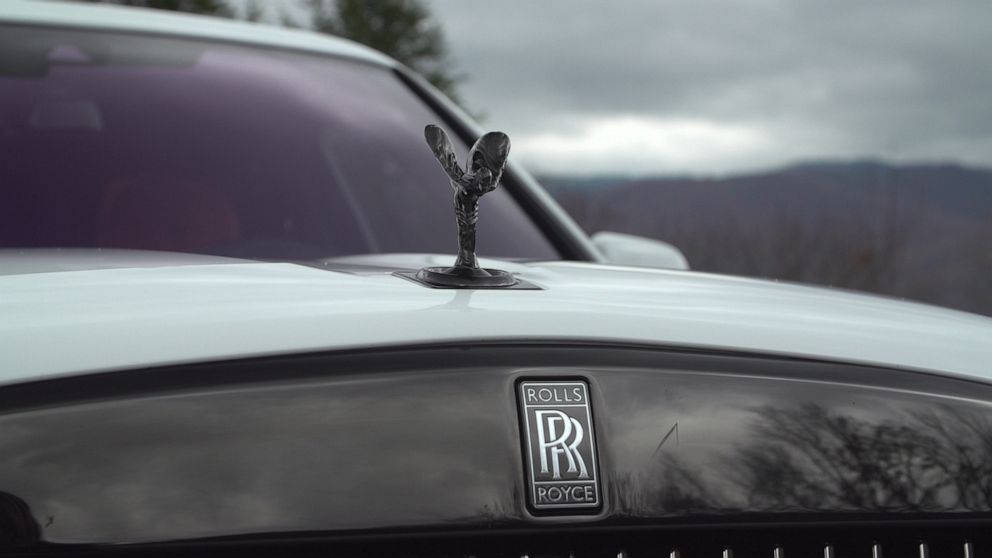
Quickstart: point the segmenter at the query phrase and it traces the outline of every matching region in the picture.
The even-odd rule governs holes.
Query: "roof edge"
[[[219,41],[309,52],[347,58],[391,68],[399,66],[398,62],[380,52],[348,40],[305,30],[283,28],[268,24],[232,20],[216,17],[174,13],[151,9],[100,4],[83,4],[43,0],[4,0],[0,5],[0,24],[11,24],[111,31]]]

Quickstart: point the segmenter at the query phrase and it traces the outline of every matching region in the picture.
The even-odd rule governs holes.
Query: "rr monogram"
[[[568,465],[567,473],[579,473],[578,478],[583,479],[590,478],[585,463],[581,454],[577,448],[583,439],[584,431],[580,422],[561,411],[555,410],[537,410],[535,414],[538,421],[538,444],[540,448],[541,473],[549,473],[549,464],[551,464],[552,479],[560,479],[560,457],[565,456]]]

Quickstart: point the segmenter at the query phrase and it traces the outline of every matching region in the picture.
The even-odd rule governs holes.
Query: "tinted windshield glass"
[[[303,259],[378,252],[453,252],[457,244],[449,185],[422,138],[425,125],[440,121],[389,69],[328,57],[206,42],[104,33],[0,27],[0,247],[109,247],[194,252],[269,259]],[[479,228],[479,253],[493,257],[555,258],[558,254],[502,188],[485,197]],[[461,158],[467,147],[455,141]]]

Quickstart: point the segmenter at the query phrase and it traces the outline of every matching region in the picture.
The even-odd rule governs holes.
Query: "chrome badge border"
[[[521,379],[516,382],[519,424],[522,432],[521,440],[525,457],[525,482],[527,486],[527,507],[536,515],[590,514],[599,512],[603,505],[603,496],[600,476],[598,444],[592,408],[592,392],[588,381],[583,378],[531,378]],[[591,454],[591,479],[584,481],[563,481],[564,483],[575,482],[593,485],[596,499],[591,503],[541,504],[537,502],[537,484],[545,484],[549,481],[537,481],[535,449],[531,435],[531,422],[528,408],[534,407],[526,403],[526,387],[542,386],[569,387],[580,386],[584,390],[585,402],[584,406]],[[552,409],[556,406],[541,406]]]

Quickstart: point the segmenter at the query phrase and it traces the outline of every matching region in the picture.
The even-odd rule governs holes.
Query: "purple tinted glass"
[[[111,247],[205,253],[278,260],[309,259],[361,253],[414,252],[453,253],[457,246],[450,186],[422,138],[425,125],[440,121],[390,70],[343,59],[220,43],[97,32],[0,27],[0,247]],[[485,196],[479,231],[479,254],[496,257],[557,258],[555,250],[504,189]],[[467,147],[455,144],[461,158]]]

